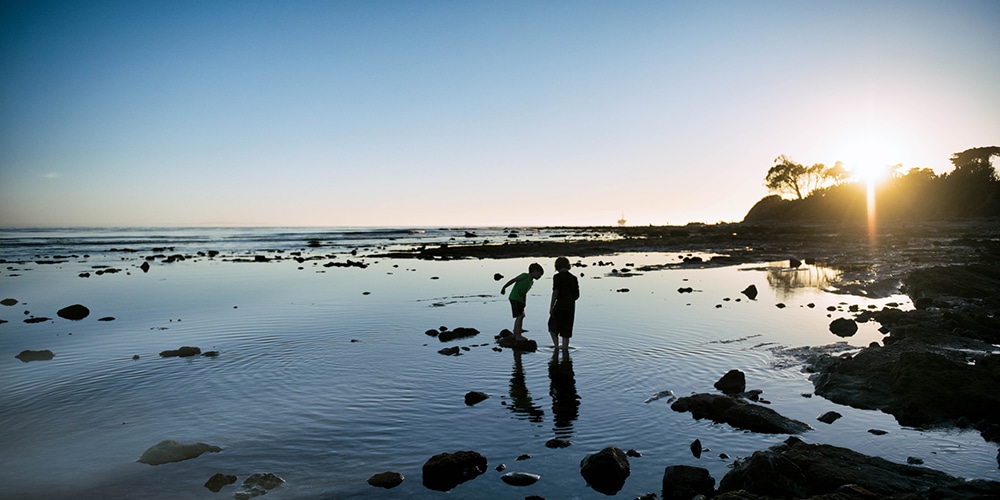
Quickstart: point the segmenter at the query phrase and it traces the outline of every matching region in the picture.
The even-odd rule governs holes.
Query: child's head
[[[568,258],[564,257],[558,257],[555,262],[555,269],[558,271],[565,270],[569,270],[571,266]]]
[[[542,266],[537,263],[533,263],[529,265],[528,271],[534,279],[539,279],[544,273]]]

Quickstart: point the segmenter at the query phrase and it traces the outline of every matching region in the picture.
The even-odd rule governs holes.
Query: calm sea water
[[[623,254],[575,259],[582,290],[572,351],[566,357],[548,347],[520,355],[492,350],[493,335],[513,324],[495,272],[511,278],[537,260],[547,271],[528,296],[526,334],[547,346],[545,324],[554,258],[438,261],[370,257],[387,249],[510,239],[505,229],[134,229],[8,230],[0,232],[0,295],[19,300],[0,308],[0,469],[5,471],[4,496],[11,498],[231,498],[240,482],[214,494],[201,485],[216,472],[240,476],[269,471],[287,480],[266,498],[520,498],[533,494],[551,498],[606,498],[587,487],[579,472],[580,459],[607,446],[640,450],[620,498],[659,491],[663,468],[678,463],[706,467],[718,482],[736,459],[785,440],[786,436],[751,434],[672,411],[667,398],[646,402],[653,395],[668,390],[679,396],[714,390],[712,384],[729,369],[739,368],[775,410],[815,427],[801,437],[808,442],[834,444],[898,462],[917,456],[929,467],[962,477],[1000,480],[995,448],[973,432],[915,430],[899,426],[890,415],[840,406],[815,396],[800,366],[774,349],[841,342],[826,329],[832,318],[849,316],[848,307],[912,306],[904,295],[871,300],[825,292],[837,271],[810,266],[794,271],[774,262],[712,269],[638,269],[680,262],[680,254]],[[421,465],[434,454],[473,449],[489,458],[489,472],[444,494],[421,485]],[[213,444],[224,451],[156,467],[135,462],[145,449],[165,439]],[[564,230],[518,230],[519,239],[604,239],[608,235]],[[441,327],[476,327],[479,336],[444,344],[424,331]],[[538,483],[522,489],[504,484],[495,466],[542,475]],[[372,488],[365,479],[385,470],[399,471],[407,480],[392,491]],[[158,352],[187,345],[220,352],[217,357],[160,358]],[[876,324],[868,323],[846,342],[853,347],[881,340]],[[61,320],[55,311],[80,302],[92,312],[82,321]],[[23,363],[13,356],[25,349],[54,351],[54,360]],[[138,268],[150,255],[195,255],[207,255],[170,263],[157,256],[146,273]],[[491,398],[470,408],[462,399],[467,391],[485,391]],[[554,436],[573,441],[567,449],[549,449],[543,445]],[[815,419],[830,409],[845,415],[830,426]],[[688,448],[695,438],[709,449],[697,460]],[[454,345],[467,347],[460,356],[443,356],[437,350]],[[754,283],[761,294],[752,302],[739,292]],[[368,267],[324,267],[351,259]],[[49,322],[25,323],[30,317],[49,317]],[[868,429],[888,431],[876,437]]]

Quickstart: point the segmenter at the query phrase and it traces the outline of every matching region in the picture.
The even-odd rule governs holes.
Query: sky
[[[614,225],[623,214],[630,225],[736,222],[767,192],[763,179],[779,154],[803,164],[843,162],[849,168],[891,164],[949,172],[951,154],[1000,142],[1000,1],[528,1],[67,1],[0,1],[0,226],[513,226]]]

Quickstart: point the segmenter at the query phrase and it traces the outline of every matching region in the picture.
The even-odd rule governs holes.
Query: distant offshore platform
[[[623,211],[621,217],[617,222],[619,227],[620,226],[625,226],[627,222],[625,218],[624,219],[624,215]]]

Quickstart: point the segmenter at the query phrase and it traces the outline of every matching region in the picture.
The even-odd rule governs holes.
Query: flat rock
[[[165,440],[147,449],[138,460],[138,462],[150,465],[160,465],[166,463],[177,462],[195,458],[206,452],[219,452],[223,450],[219,447],[210,445],[203,443],[195,443],[187,444],[172,440]]]
[[[201,352],[200,348],[196,347],[187,346],[183,346],[178,349],[174,350],[168,350],[160,352],[159,355],[162,357],[188,357],[197,355],[202,353]]]
[[[39,361],[52,360],[55,354],[49,350],[25,350],[16,355],[15,357],[23,362]]]
[[[405,478],[401,473],[390,471],[373,474],[367,481],[371,486],[380,487],[388,489],[394,488],[403,482]]]
[[[75,321],[83,319],[90,315],[90,310],[86,307],[80,304],[73,304],[75,305],[68,306],[57,311],[57,315],[62,318]]]
[[[690,411],[695,419],[708,418],[719,423],[726,423],[736,428],[755,432],[781,434],[796,434],[811,430],[810,426],[802,422],[782,416],[772,409],[729,396],[702,393],[680,398],[670,406],[674,411],[683,412]]]
[[[204,485],[206,488],[215,493],[219,492],[223,487],[235,483],[238,478],[234,475],[228,475],[221,473],[217,473],[208,479]]]
[[[526,472],[509,472],[501,475],[501,480],[507,484],[515,486],[528,486],[535,483],[540,479],[540,475]]]

